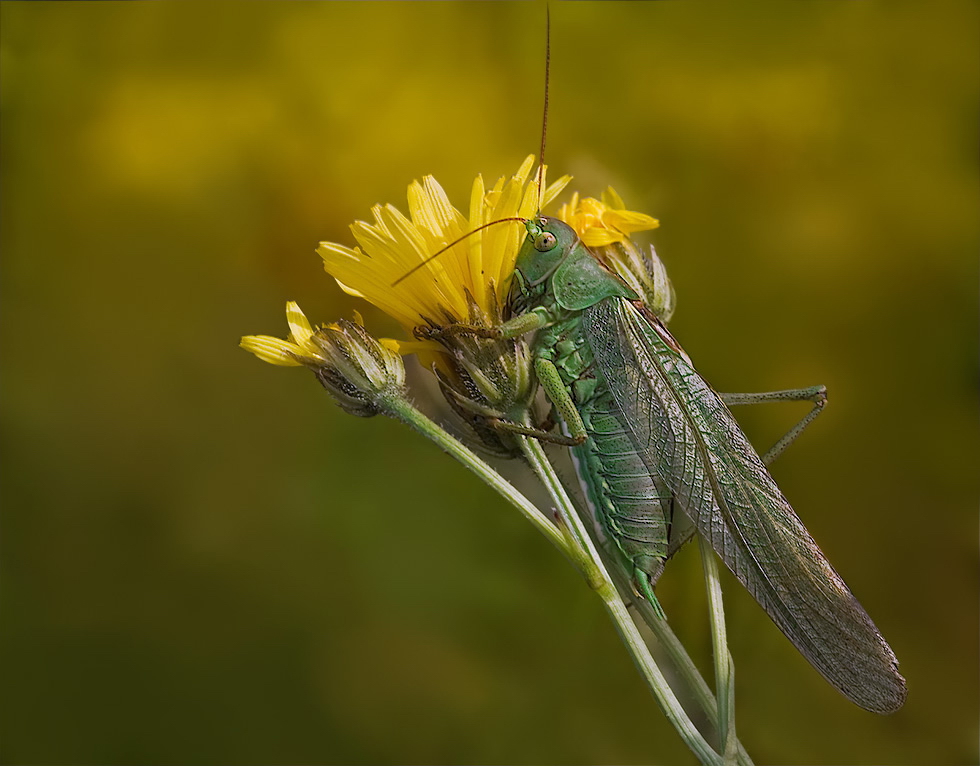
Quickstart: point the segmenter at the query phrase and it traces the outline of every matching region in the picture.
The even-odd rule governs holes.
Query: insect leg
[[[489,418],[489,422],[495,429],[534,437],[540,440],[567,446],[577,446],[583,443],[587,437],[585,426],[578,411],[568,393],[557,369],[552,361],[538,357],[534,363],[535,373],[550,402],[570,431],[570,436],[550,433],[549,431],[498,418]]]
[[[654,592],[653,582],[656,578],[650,576],[646,569],[638,565],[634,567],[632,579],[633,585],[639,594],[643,596],[660,619],[666,621],[666,616]],[[663,566],[663,561],[658,561],[657,566],[662,572]]]
[[[547,430],[524,425],[510,421],[497,418],[489,418],[488,422],[495,429],[502,431],[530,436],[546,442],[567,446],[578,446],[583,442],[584,438],[566,436],[553,433]]]
[[[538,356],[534,362],[534,367],[537,378],[548,398],[558,412],[562,420],[566,425],[573,440],[572,446],[582,444],[587,438],[586,429],[581,417],[563,382],[557,367],[549,360]]]
[[[439,341],[460,336],[467,336],[497,339],[501,337],[499,328],[491,328],[459,323],[442,326],[420,326],[415,328],[414,333],[415,337],[420,340],[432,340]]]
[[[463,323],[455,323],[441,326],[432,324],[415,328],[414,335],[421,340],[438,340],[447,339],[457,336],[470,336],[494,339],[504,339],[515,338],[539,329],[547,323],[547,318],[542,312],[532,311],[516,317],[496,327],[484,327]]]
[[[827,401],[826,387],[822,385],[807,388],[757,393],[722,393],[718,395],[726,405],[731,406],[786,401],[809,401],[814,404],[810,411],[761,457],[766,466],[776,459],[805,429],[822,411]]]

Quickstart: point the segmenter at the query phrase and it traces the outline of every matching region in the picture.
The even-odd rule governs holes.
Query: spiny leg
[[[557,368],[552,361],[538,356],[534,361],[534,370],[539,383],[561,419],[567,426],[570,436],[574,441],[574,445],[582,444],[587,439],[587,432],[583,421],[574,402],[567,391]]]
[[[778,457],[805,429],[823,410],[827,401],[826,387],[821,385],[806,388],[756,393],[722,393],[718,395],[726,405],[733,406],[788,401],[809,401],[813,403],[812,409],[762,456],[763,461],[767,466]]]
[[[584,424],[574,402],[570,397],[553,362],[538,356],[534,361],[535,374],[548,399],[557,411],[570,432],[570,436],[552,434],[547,431],[529,426],[498,419],[491,421],[494,427],[500,430],[531,436],[541,440],[568,446],[578,446],[586,440],[587,434]]]
[[[495,430],[529,436],[539,440],[564,446],[578,446],[584,441],[584,437],[571,437],[553,433],[548,430],[525,425],[498,418],[491,418],[487,421]]]
[[[537,311],[533,311],[518,316],[497,327],[484,327],[463,323],[454,323],[446,325],[439,325],[430,321],[429,325],[416,327],[414,331],[416,338],[423,340],[440,340],[457,336],[472,336],[493,339],[505,339],[518,337],[541,328],[547,321],[543,314]]]

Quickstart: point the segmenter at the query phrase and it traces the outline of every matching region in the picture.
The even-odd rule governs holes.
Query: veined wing
[[[636,446],[649,470],[662,476],[675,495],[676,501],[717,553],[788,638],[822,675],[855,703],[872,712],[895,712],[903,703],[907,692],[894,653],[797,517],[725,405],[692,366],[688,358],[660,322],[623,299],[611,297],[584,311],[584,327],[598,367],[625,416]]]

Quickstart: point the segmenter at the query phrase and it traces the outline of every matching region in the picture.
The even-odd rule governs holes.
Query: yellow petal
[[[625,235],[612,229],[606,229],[594,227],[586,230],[580,234],[583,243],[588,247],[600,247],[625,240]]]
[[[543,205],[546,206],[555,200],[571,181],[572,177],[566,174],[547,187],[543,197]]]
[[[303,350],[293,343],[269,336],[254,335],[242,337],[240,344],[242,348],[254,354],[265,362],[281,366],[302,366],[292,355],[303,356]]]
[[[660,225],[658,220],[642,213],[624,210],[610,211],[610,217],[615,227],[624,233],[628,234],[633,232],[657,228]]]
[[[602,193],[602,201],[607,207],[618,210],[625,210],[625,204],[620,196],[611,185]]]
[[[359,291],[355,290],[344,283],[338,279],[335,278],[335,280],[342,291],[351,296],[361,298],[365,298],[364,294]]]
[[[301,347],[305,347],[309,342],[313,334],[312,328],[308,320],[296,302],[291,301],[286,304],[286,311],[287,323],[289,324],[291,337],[296,344]]]

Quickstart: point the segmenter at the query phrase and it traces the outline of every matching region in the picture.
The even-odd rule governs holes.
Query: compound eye
[[[535,237],[534,244],[535,249],[541,252],[544,252],[550,250],[555,247],[557,241],[555,235],[549,232],[543,232]]]

